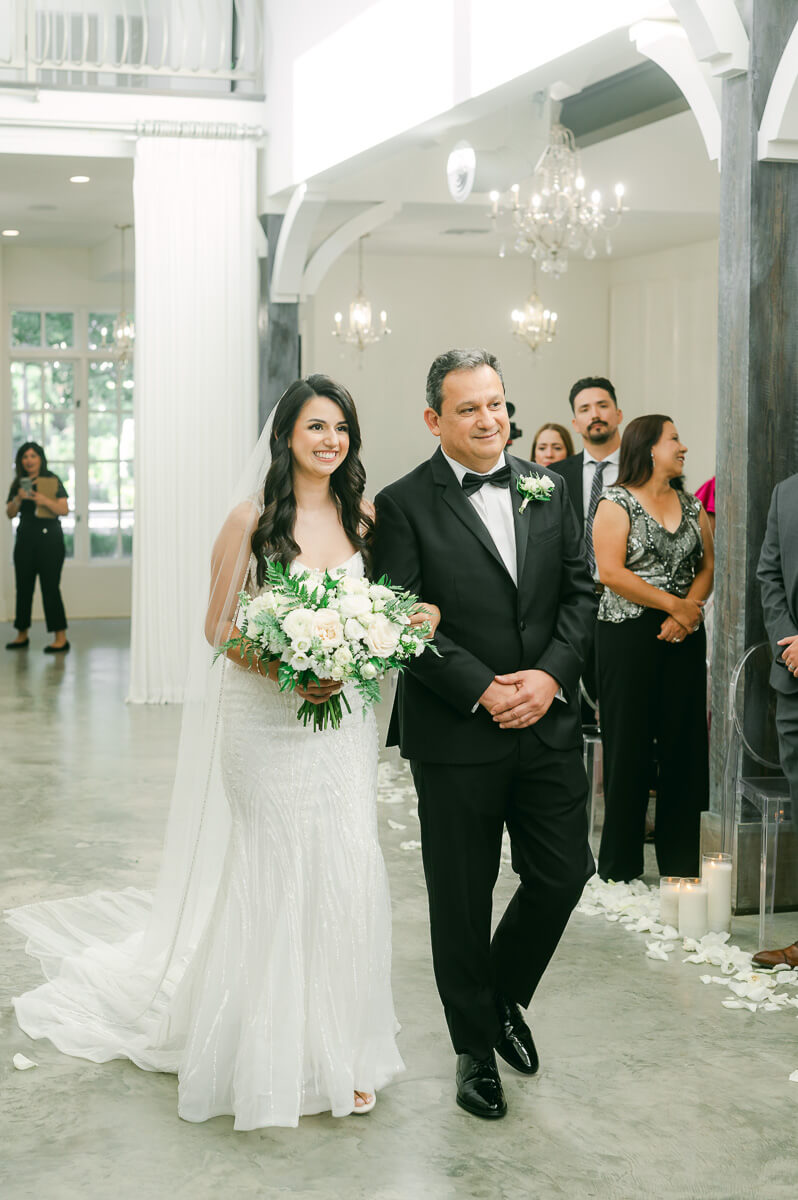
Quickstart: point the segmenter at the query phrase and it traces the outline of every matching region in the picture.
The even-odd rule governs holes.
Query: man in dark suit
[[[457,1102],[472,1114],[495,1119],[507,1111],[493,1049],[520,1071],[533,1075],[539,1065],[534,1041],[518,1006],[527,1007],[594,865],[587,838],[586,791],[577,690],[585,651],[591,641],[597,600],[585,564],[581,531],[559,477],[505,454],[509,424],[499,363],[487,350],[452,350],[434,360],[428,376],[425,422],[441,444],[432,458],[376,496],[375,572],[439,605],[442,615],[435,641],[441,657],[425,652],[400,678],[389,738],[410,761],[419,800],[423,859],[429,899],[434,970],[457,1059]],[[491,908],[505,823],[520,883],[491,940]],[[525,502],[516,484],[527,474],[542,480],[545,497]]]
[[[569,400],[573,415],[572,425],[583,441],[583,450],[552,464],[550,468],[560,474],[565,481],[569,496],[585,536],[585,550],[588,569],[596,583],[597,591],[602,590],[597,575],[592,538],[592,525],[602,488],[613,485],[618,477],[621,436],[619,430],[623,415],[617,404],[615,388],[609,379],[602,377],[585,377],[575,382],[570,391]],[[593,646],[590,647],[583,675],[585,688],[593,704],[582,701],[582,719],[585,724],[591,724],[597,719],[593,705],[598,699]]]
[[[774,654],[769,681],[777,693],[776,719],[781,765],[789,784],[793,807],[798,803],[798,473],[778,484],[773,491],[765,534],[756,575],[760,583],[765,627]],[[762,951],[753,957],[758,965],[773,966],[783,962],[798,968],[798,942],[782,949]]]

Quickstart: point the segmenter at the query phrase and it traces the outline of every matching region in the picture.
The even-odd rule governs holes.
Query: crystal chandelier
[[[603,207],[601,193],[595,190],[588,194],[573,133],[562,125],[556,124],[551,127],[550,140],[535,168],[530,199],[522,202],[519,184],[512,185],[509,204],[515,240],[514,249],[519,253],[529,253],[543,271],[558,277],[567,270],[569,251],[581,249],[586,259],[596,258],[595,238],[604,236],[607,255],[612,251],[609,235],[618,225],[625,210],[623,204],[624,184],[615,184],[615,203],[609,208]],[[500,208],[500,193],[490,192],[492,222],[495,228],[506,208]]]
[[[131,360],[135,336],[135,329],[132,315],[127,312],[125,282],[126,265],[125,250],[125,233],[132,227],[129,223],[115,226],[120,232],[121,248],[121,279],[120,310],[115,320],[112,333],[113,343],[119,363],[124,365]]]
[[[353,345],[360,351],[377,342],[391,333],[388,323],[387,311],[381,311],[379,317],[379,325],[375,327],[372,320],[372,307],[363,290],[363,246],[366,234],[358,240],[358,281],[356,298],[349,304],[348,317],[348,328],[344,330],[342,313],[337,311],[334,315],[335,327],[332,334],[346,344]]]
[[[557,334],[557,313],[545,308],[534,289],[522,309],[514,309],[511,315],[513,335],[523,341],[533,353],[543,344],[551,342]]]

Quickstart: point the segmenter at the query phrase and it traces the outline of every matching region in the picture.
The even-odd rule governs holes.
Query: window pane
[[[112,509],[116,510],[118,506],[118,467],[116,462],[90,463],[89,470],[89,506],[91,510]]]
[[[47,459],[73,461],[75,456],[75,445],[74,412],[46,411],[44,415],[44,447]]]
[[[18,362],[12,362],[10,365],[11,381],[11,401],[12,409],[21,409],[25,407],[25,364]]]
[[[121,552],[124,557],[132,557],[132,549],[134,526],[134,514],[131,512],[121,514]]]
[[[73,462],[64,462],[54,461],[48,458],[48,468],[61,479],[70,499],[70,504],[74,503],[75,491],[75,467]]]
[[[133,366],[132,362],[127,362],[120,369],[122,389],[120,393],[120,407],[127,409],[132,409],[133,405]]]
[[[115,410],[117,406],[116,373],[116,364],[111,361],[95,361],[89,363],[89,378],[88,382],[89,406],[98,411]]]
[[[13,362],[11,366],[12,394],[12,409],[30,409],[41,408],[42,402],[42,368],[39,363],[25,362]]]
[[[90,553],[92,557],[100,557],[105,558],[118,556],[118,512],[108,513],[89,513]]]
[[[88,420],[89,424],[89,460],[101,460],[116,459],[118,455],[118,418],[115,412],[95,412],[89,412]]]
[[[42,324],[40,312],[13,311],[11,319],[11,342],[12,346],[28,345],[33,346],[41,345]]]
[[[74,400],[74,363],[57,362],[47,362],[42,365],[44,407],[54,409],[72,407]]]
[[[90,350],[96,350],[113,346],[112,332],[116,314],[111,312],[99,313],[90,312],[88,320],[88,346]]]
[[[12,448],[15,455],[19,446],[26,441],[34,441],[40,444],[44,443],[43,424],[43,418],[41,413],[22,412],[13,414],[12,421]]]
[[[120,457],[126,459],[132,459],[134,456],[134,419],[131,417],[122,417],[121,422],[120,447]]]
[[[61,523],[64,538],[65,552],[65,558],[74,558],[74,518],[71,516],[62,519]]]
[[[120,463],[120,506],[124,509],[132,509],[134,504],[134,466],[132,461],[124,461]]]
[[[70,312],[46,312],[45,317],[45,344],[49,347],[58,347],[64,349],[74,346],[74,315]]]

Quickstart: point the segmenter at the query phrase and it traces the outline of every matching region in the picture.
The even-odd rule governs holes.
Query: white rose
[[[346,667],[354,660],[351,652],[347,646],[341,646],[334,651],[333,660],[339,667]]]
[[[369,589],[369,594],[372,600],[381,600],[386,602],[395,599],[395,594],[392,589],[380,584],[372,584]]]
[[[376,613],[383,612],[385,609],[385,600],[381,598],[378,598],[373,601],[372,606],[372,610]]]
[[[360,673],[363,679],[374,679],[377,674],[377,668],[370,662],[366,662],[362,667]]]
[[[343,640],[343,629],[341,617],[335,610],[323,609],[316,612],[313,616],[311,631],[311,637],[319,639],[324,649],[328,649],[339,645]]]
[[[361,593],[345,593],[341,596],[340,603],[340,611],[341,615],[345,620],[351,618],[359,619],[367,614],[371,611],[371,602],[367,594]]]
[[[313,610],[305,608],[296,608],[285,615],[282,624],[285,634],[293,642],[300,638],[310,637],[315,614]]]
[[[371,653],[380,658],[386,658],[393,654],[399,645],[399,630],[382,614],[375,614],[373,619],[369,624],[366,640],[366,644]]]
[[[344,628],[345,635],[348,641],[352,642],[365,640],[366,634],[366,628],[356,618],[349,618],[346,622]]]
[[[246,611],[246,616],[248,620],[253,620],[263,613],[270,613],[274,612],[275,606],[275,600],[272,592],[266,592],[252,599],[247,606]]]
[[[338,588],[341,593],[349,595],[368,595],[369,587],[367,580],[350,576],[345,576],[339,581]]]

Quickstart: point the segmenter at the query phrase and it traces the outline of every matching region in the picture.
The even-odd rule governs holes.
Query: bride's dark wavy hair
[[[296,518],[296,500],[293,488],[293,460],[288,440],[304,406],[313,396],[327,398],[338,406],[348,427],[349,448],[345,459],[330,477],[330,488],[339,510],[342,526],[352,546],[363,555],[367,573],[371,565],[371,548],[374,532],[374,520],[361,509],[366,476],[360,457],[361,433],[354,402],[346,388],[324,374],[314,374],[290,384],[276,405],[272,434],[272,461],[264,483],[264,510],[252,535],[252,552],[257,562],[257,582],[260,587],[265,579],[267,558],[288,565],[300,552],[293,535]]]

